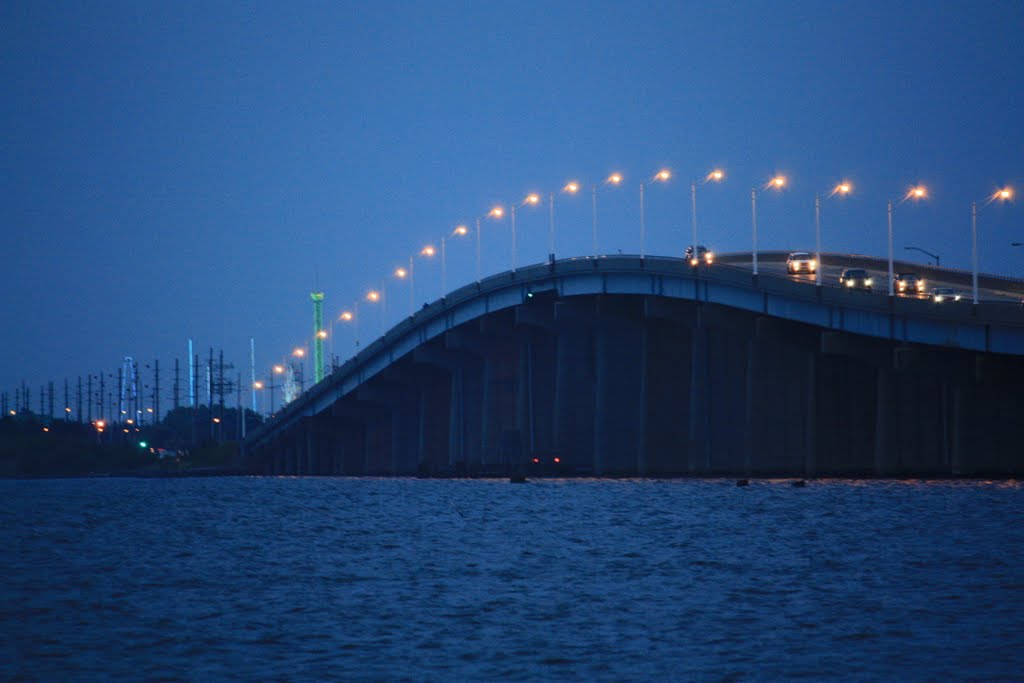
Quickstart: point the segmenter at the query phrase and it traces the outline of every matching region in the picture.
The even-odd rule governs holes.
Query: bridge
[[[782,253],[761,253],[762,273],[752,275],[749,254],[725,255],[715,265],[692,268],[680,258],[622,256],[565,259],[502,273],[458,289],[401,322],[290,404],[246,441],[244,461],[254,473],[309,475],[487,476],[514,473],[573,476],[835,475],[904,476],[1013,475],[1024,473],[1024,289],[1023,281],[983,276],[983,303],[945,302],[850,290],[784,274]],[[825,264],[887,270],[885,261],[861,256],[828,254]],[[913,269],[935,282],[963,283],[970,273],[913,265]]]

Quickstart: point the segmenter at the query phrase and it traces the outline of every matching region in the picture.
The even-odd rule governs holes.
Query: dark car
[[[956,302],[962,300],[962,294],[953,288],[947,287],[941,287],[939,288],[934,288],[931,293],[931,298],[935,303],[950,302]]]
[[[696,256],[693,245],[689,245],[686,250],[684,257],[690,264],[694,266],[698,265],[700,261],[704,261],[707,265],[711,265],[713,261],[713,254],[705,245],[698,245],[696,248]]]
[[[919,274],[911,272],[905,272],[896,274],[893,280],[893,288],[895,293],[908,296],[916,296],[925,294],[925,288],[926,282]]]
[[[873,280],[869,273],[863,269],[845,269],[840,276],[840,285],[845,288],[860,289],[868,291],[872,291]]]

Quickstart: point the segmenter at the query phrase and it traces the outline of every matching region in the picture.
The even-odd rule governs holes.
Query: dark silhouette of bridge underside
[[[515,472],[558,475],[653,476],[734,474],[923,476],[1020,474],[1024,468],[1024,317],[1002,309],[988,321],[969,305],[939,310],[923,301],[897,301],[846,292],[828,292],[781,278],[773,284],[721,266],[695,272],[674,259],[624,258],[538,266],[467,287],[410,318],[301,398],[250,440],[245,457],[252,470],[269,474],[380,475],[504,475]],[[910,340],[917,329],[948,343],[920,343]],[[1010,351],[1020,345],[1020,354],[992,351],[993,338]],[[869,333],[851,333],[850,326],[863,325]]]

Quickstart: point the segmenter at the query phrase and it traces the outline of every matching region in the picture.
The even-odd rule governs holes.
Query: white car
[[[786,261],[787,273],[791,274],[800,273],[815,273],[817,269],[817,264],[814,258],[808,252],[791,252]]]
[[[962,297],[960,293],[952,288],[943,287],[933,289],[931,293],[933,301],[937,303],[948,301],[960,301]]]

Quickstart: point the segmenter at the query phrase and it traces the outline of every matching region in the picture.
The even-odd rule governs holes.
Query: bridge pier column
[[[805,388],[804,415],[804,476],[812,477],[817,475],[819,459],[817,449],[817,426],[818,422],[817,389],[817,355],[812,352],[806,354],[803,369],[803,384]]]
[[[876,372],[875,436],[874,459],[874,475],[879,476],[887,476],[893,474],[896,468],[893,459],[892,416],[894,405],[893,395],[894,385],[893,371],[887,367],[881,367]]]
[[[594,474],[628,475],[636,473],[645,426],[646,414],[643,398],[644,383],[641,377],[644,357],[643,336],[635,322],[612,317],[618,315],[628,315],[634,312],[627,310],[616,310],[596,326],[595,334],[595,367],[596,375],[594,398]],[[608,302],[602,302],[602,307],[610,307]]]
[[[710,443],[708,436],[709,422],[708,397],[708,373],[707,330],[702,321],[703,311],[698,307],[696,324],[690,328],[691,340],[691,364],[689,394],[689,405],[687,462],[689,473],[709,473],[711,468]]]
[[[565,466],[577,472],[584,473],[591,471],[594,466],[594,415],[592,409],[594,397],[592,367],[593,357],[589,327],[591,319],[590,309],[580,302],[558,301],[555,307],[558,324],[555,344],[554,435],[555,452]]]

